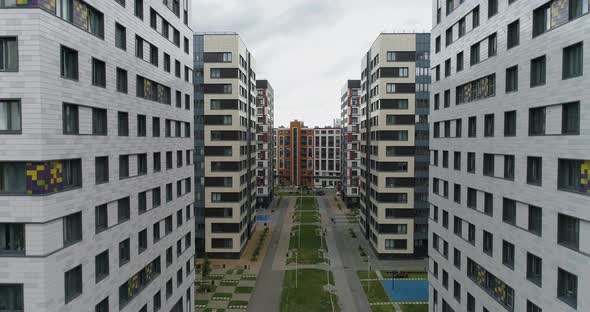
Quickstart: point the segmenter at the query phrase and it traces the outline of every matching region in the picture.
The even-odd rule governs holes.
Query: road
[[[276,258],[282,258],[277,256],[278,247],[281,242],[281,236],[287,213],[287,209],[291,203],[290,197],[283,197],[279,206],[271,216],[272,232],[271,240],[258,276],[255,289],[249,303],[247,311],[251,312],[270,311],[279,311],[282,286],[284,275],[284,269],[280,266],[274,265]],[[270,206],[276,205],[276,198]],[[288,232],[287,234],[287,242],[288,240]]]
[[[333,273],[335,285],[337,289],[339,300],[343,311],[360,312],[371,311],[368,301],[356,273],[357,269],[356,250],[356,245],[350,243],[350,235],[348,231],[349,226],[346,219],[338,215],[336,207],[330,207],[330,201],[325,197],[318,197],[318,202],[321,213],[327,215],[327,220],[335,219],[335,222],[328,221],[324,225],[327,230],[327,241],[331,263],[331,269]]]

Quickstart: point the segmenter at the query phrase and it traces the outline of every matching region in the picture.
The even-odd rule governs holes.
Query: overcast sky
[[[257,79],[268,79],[275,91],[275,127],[283,125],[288,126],[288,122],[293,119],[303,120],[307,126],[321,126],[332,125],[332,120],[339,117],[340,96],[341,88],[348,79],[360,79],[360,61],[380,32],[416,32],[429,31],[431,27],[431,0],[219,0],[193,0],[193,17],[192,26],[194,31],[233,31],[239,33],[256,60]]]

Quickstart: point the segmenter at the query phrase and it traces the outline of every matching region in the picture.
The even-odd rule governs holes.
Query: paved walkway
[[[270,243],[257,279],[256,286],[249,303],[247,311],[253,312],[264,311],[280,311],[280,305],[281,293],[284,275],[284,270],[283,265],[286,261],[286,255],[288,248],[289,238],[289,233],[285,226],[288,207],[294,207],[295,199],[282,198],[280,205],[271,216],[270,222],[273,224],[273,234]],[[276,200],[270,205],[276,205]]]
[[[356,255],[358,252],[355,244],[351,244],[348,229],[349,227],[347,222],[341,223],[341,212],[337,209],[335,203],[327,197],[319,197],[318,202],[321,213],[329,220],[326,224],[327,232],[327,241],[331,263],[331,269],[333,273],[335,284],[342,309],[342,311],[359,311],[357,312],[371,311],[370,307],[356,272],[357,268],[357,263]],[[332,218],[336,221],[332,222]]]

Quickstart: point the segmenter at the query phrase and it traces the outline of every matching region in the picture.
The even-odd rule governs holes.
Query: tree
[[[210,262],[206,255],[203,263],[202,276],[204,281],[207,278],[211,271]]]

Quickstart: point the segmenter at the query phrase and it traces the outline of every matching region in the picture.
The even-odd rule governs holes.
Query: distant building
[[[273,199],[274,172],[274,162],[275,164],[274,151],[275,147],[273,131],[274,127],[274,91],[270,83],[266,80],[257,80],[257,106],[256,110],[257,122],[257,156],[256,183],[257,205],[263,207],[267,207]]]
[[[418,258],[425,257],[427,252],[428,210],[428,137],[429,68],[430,34],[394,33],[382,33],[377,38],[362,60],[361,91],[360,146],[361,167],[360,186],[360,225],[363,233],[380,258]]]
[[[334,186],[338,185],[340,178],[340,128],[306,128],[303,122],[296,120],[290,123],[290,128],[281,127],[276,129],[277,174],[276,178],[279,185],[322,186]]]
[[[197,241],[200,250],[213,258],[239,258],[243,251],[255,228],[256,182],[256,79],[254,59],[239,35],[232,33],[207,33],[195,35],[195,66],[196,76],[203,78],[195,81],[197,112],[195,116],[197,134],[195,140],[196,152],[200,161],[195,163],[196,187]]]
[[[348,206],[357,206],[359,201],[360,152],[360,80],[348,80],[342,89],[341,96],[341,172],[341,187],[342,197]]]

